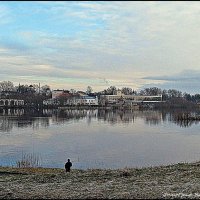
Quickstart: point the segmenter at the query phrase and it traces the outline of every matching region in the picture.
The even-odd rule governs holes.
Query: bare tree
[[[123,94],[127,95],[131,95],[133,92],[132,88],[127,87],[123,87],[121,91],[122,91]]]
[[[41,87],[40,93],[45,96],[49,96],[51,93],[51,91],[50,86],[46,85],[45,85]]]
[[[74,89],[70,89],[70,93],[75,94],[76,92],[76,90]]]
[[[14,91],[15,89],[14,84],[10,81],[4,81],[0,82],[0,92],[5,91]]]
[[[86,94],[88,94],[92,93],[93,90],[91,86],[88,86],[86,92]]]
[[[110,87],[105,90],[104,89],[104,94],[109,95],[113,95],[117,90],[118,89],[114,86],[110,86]]]
[[[153,88],[146,88],[142,90],[141,90],[139,94],[142,95],[158,95],[162,94],[162,90],[156,87],[151,87]]]
[[[169,89],[168,92],[168,96],[169,98],[176,97],[182,97],[182,92],[174,89]]]

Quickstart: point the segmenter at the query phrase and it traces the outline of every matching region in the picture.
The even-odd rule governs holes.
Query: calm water
[[[24,110],[0,110],[0,165],[5,166],[16,166],[16,161],[20,160],[23,154],[32,154],[40,156],[40,162],[42,167],[54,167],[63,168],[67,158],[71,158],[74,168],[84,169],[89,168],[113,168],[136,167],[152,166],[169,164],[181,162],[188,162],[200,160],[200,122],[192,123],[191,122],[183,123],[177,122],[175,117],[179,111],[174,110],[169,112],[150,110],[144,111],[96,110],[69,110],[65,111],[51,110],[30,111]]]

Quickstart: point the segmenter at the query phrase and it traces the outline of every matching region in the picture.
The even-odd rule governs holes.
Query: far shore
[[[195,198],[200,198],[200,162],[196,162],[192,163],[181,163],[164,166],[140,168],[108,169],[89,169],[85,170],[73,169],[67,174],[64,169],[54,168],[24,168],[4,167],[0,167],[0,199],[95,199],[152,199],[178,199],[182,198],[187,199]]]

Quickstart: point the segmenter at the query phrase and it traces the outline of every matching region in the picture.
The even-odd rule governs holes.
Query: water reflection
[[[184,119],[180,119],[182,115],[195,116],[193,117],[198,116],[200,116],[200,112],[198,111],[178,110],[179,111],[173,110],[169,112],[168,113],[168,120],[176,124],[181,127],[192,127],[190,126],[195,125],[199,123],[199,120],[194,120],[187,118],[183,120]]]
[[[84,109],[79,110],[77,109],[70,109],[66,110],[50,109],[37,110],[31,109],[0,109],[0,132],[9,132],[15,127],[22,128],[31,127],[34,129],[38,129],[41,127],[49,127],[51,123],[50,122],[58,124],[63,124],[70,121],[78,121],[82,119],[86,119],[89,125],[93,119],[106,122],[112,125],[123,123],[123,124],[134,123],[135,120],[139,119],[143,119],[144,123],[150,125],[157,125],[164,121],[168,121],[172,122],[181,127],[189,127],[194,124],[198,124],[200,122],[196,120],[178,120],[178,116],[187,112],[172,110],[165,111],[155,110],[145,110],[141,111],[135,110],[117,110],[95,109],[88,110]],[[190,115],[195,116],[199,116],[200,112],[189,112],[187,111]]]
[[[22,128],[31,127],[34,129],[39,129],[40,126],[44,127],[48,127],[49,125],[49,121],[48,117],[51,117],[51,115],[48,116],[47,114],[43,113],[43,111],[32,110],[18,109],[0,109],[0,131],[3,132],[9,132],[15,127]]]
[[[196,111],[170,110],[121,110],[89,109],[91,110],[82,109],[78,110],[76,109],[60,110],[56,109],[46,110],[9,109],[7,110],[0,110],[0,165],[9,165],[11,166],[21,159],[21,152],[29,153],[40,154],[42,158],[42,166],[49,167],[62,167],[67,158],[71,158],[74,164],[74,168],[84,169],[88,168],[119,168],[129,166],[147,166],[152,165],[167,164],[184,161],[193,161],[199,159],[200,155],[200,149],[199,145],[200,141],[199,127],[194,125],[199,121],[185,120],[179,120],[179,115],[187,114],[195,116],[200,114]]]

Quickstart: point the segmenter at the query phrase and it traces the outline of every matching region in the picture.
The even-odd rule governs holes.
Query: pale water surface
[[[73,163],[73,168],[83,169],[92,168],[113,168],[136,167],[153,166],[171,164],[181,162],[190,162],[200,160],[200,122],[188,122],[182,123],[175,121],[175,116],[179,111],[165,111],[147,110],[143,111],[125,110],[101,110],[95,109],[93,110],[69,110],[65,111],[51,110],[30,111],[24,110],[0,110],[0,165],[5,166],[15,166],[17,161],[21,159],[23,153],[30,154],[39,155],[41,159],[40,162],[42,167],[54,167],[63,168],[65,162],[69,157]]]

